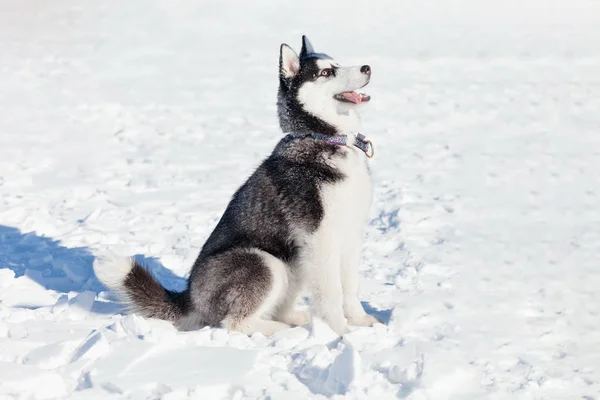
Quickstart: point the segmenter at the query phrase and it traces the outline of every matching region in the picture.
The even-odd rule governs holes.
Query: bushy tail
[[[94,271],[98,279],[117,294],[130,311],[148,318],[157,318],[174,322],[184,316],[190,308],[188,292],[175,292],[165,289],[152,275],[145,267],[137,262],[132,258],[125,258],[111,255],[101,257],[97,257],[94,263]]]

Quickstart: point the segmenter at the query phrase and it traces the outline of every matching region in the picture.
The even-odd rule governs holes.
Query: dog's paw
[[[346,321],[342,321],[344,322],[334,323],[328,323],[328,324],[333,331],[340,337],[342,337],[347,333],[351,332]]]
[[[380,320],[373,316],[369,314],[365,313],[364,315],[357,317],[352,318],[348,318],[348,321],[350,325],[357,326],[362,326],[371,327],[375,324],[379,323],[383,323]]]
[[[293,326],[299,326],[307,324],[311,321],[311,316],[309,312],[303,311],[298,311],[294,310],[294,311],[289,312],[286,316],[281,318],[281,321]]]

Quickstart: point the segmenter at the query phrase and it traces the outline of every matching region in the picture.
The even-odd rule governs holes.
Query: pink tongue
[[[361,96],[357,93],[355,92],[344,92],[340,94],[347,100],[356,104],[360,104],[362,99],[361,100]]]

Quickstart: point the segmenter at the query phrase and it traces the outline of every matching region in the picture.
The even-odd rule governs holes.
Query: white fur
[[[259,250],[253,250],[253,252],[261,256],[263,260],[269,269],[272,277],[272,283],[270,292],[264,300],[258,310],[256,311],[255,316],[261,318],[270,318],[275,314],[276,310],[286,296],[289,284],[288,273],[289,268],[285,264],[285,263],[272,255],[266,252]]]
[[[367,168],[365,154],[355,147],[350,147],[347,152],[353,154],[338,163],[338,167],[348,177],[339,186],[337,196],[352,200],[344,202],[342,209],[337,206],[336,210],[344,215],[346,223],[338,229],[343,229],[342,255],[340,267],[344,301],[343,305],[344,313],[350,325],[370,326],[377,322],[377,319],[367,314],[364,310],[358,296],[359,286],[359,276],[358,272],[363,241],[364,228],[367,221],[372,198],[372,187],[370,175]],[[349,144],[355,141],[354,135],[349,135]]]
[[[97,278],[106,286],[117,293],[122,298],[126,297],[126,293],[124,283],[126,277],[133,268],[133,258],[119,256],[113,253],[106,253],[96,257],[93,266],[94,272]]]
[[[300,267],[305,273],[312,296],[311,300],[316,314],[326,322],[337,334],[342,335],[346,332],[348,323],[355,325],[371,325],[377,321],[366,314],[358,298],[358,270],[363,231],[371,201],[371,182],[366,163],[366,158],[363,152],[352,146],[345,148],[346,156],[330,160],[331,164],[347,177],[338,184],[324,186],[321,190],[321,198],[324,208],[324,218],[317,232],[303,237],[304,246],[300,257]]]
[[[317,63],[320,69],[330,68],[335,65],[337,68],[335,77],[319,77],[313,82],[307,82],[302,85],[298,92],[298,98],[303,105],[305,110],[334,126],[341,132],[355,132],[359,130],[360,124],[360,119],[355,109],[358,105],[343,103],[334,99],[334,95],[347,91],[354,91],[360,89],[369,82],[370,76],[360,72],[360,66],[346,67],[341,67],[332,60],[318,60]]]
[[[372,187],[364,153],[351,145],[344,149],[345,157],[336,156],[329,161],[331,166],[342,172],[345,178],[338,183],[321,187],[320,195],[324,208],[324,217],[317,231],[309,235],[300,233],[298,240],[302,241],[298,265],[301,275],[308,285],[312,296],[311,300],[315,313],[329,324],[337,334],[342,335],[346,332],[348,325],[372,326],[378,320],[365,312],[358,297],[359,283],[358,271],[364,226],[366,222],[372,198]],[[359,67],[341,67],[332,60],[317,60],[320,69],[337,67],[335,77],[319,77],[315,81],[303,83],[298,92],[298,97],[305,110],[333,126],[340,132],[358,132],[360,128],[360,119],[356,110],[358,105],[339,102],[333,96],[342,92],[358,90],[369,82],[370,76],[361,72]],[[354,138],[351,133],[347,143],[354,143]]]
[[[378,320],[365,312],[358,297],[359,281],[358,271],[364,226],[366,222],[372,198],[371,179],[367,168],[365,155],[362,151],[351,145],[345,148],[345,157],[336,157],[330,160],[331,165],[344,174],[345,178],[337,184],[322,186],[320,194],[324,209],[324,218],[318,230],[313,234],[305,238],[305,244],[300,263],[307,276],[312,294],[312,302],[316,313],[327,322],[336,333],[342,335],[346,332],[348,323],[354,325],[371,326]],[[333,126],[341,133],[358,132],[360,128],[360,120],[357,111],[358,105],[343,103],[335,99],[334,95],[347,91],[355,91],[366,85],[370,79],[370,75],[362,73],[359,66],[349,67],[341,67],[332,60],[317,60],[319,70],[336,67],[336,75],[332,77],[319,77],[313,82],[305,82],[299,90],[298,97],[304,109]],[[348,143],[354,143],[354,137],[349,134]]]

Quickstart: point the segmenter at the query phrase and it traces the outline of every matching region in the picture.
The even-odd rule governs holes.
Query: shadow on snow
[[[23,233],[18,228],[0,225],[0,270],[7,269],[12,270],[16,279],[25,276],[49,291],[74,294],[86,292],[92,292],[96,294],[107,289],[95,277],[92,266],[95,258],[87,247],[75,247],[71,248],[60,245],[60,241],[31,232]],[[163,266],[157,258],[140,255],[135,255],[136,260],[146,266],[168,289],[183,290],[186,286],[186,279],[179,277]],[[91,311],[98,313],[112,314],[121,311],[119,305],[113,302],[105,302],[95,301]],[[23,304],[16,307],[37,308],[37,306]]]

